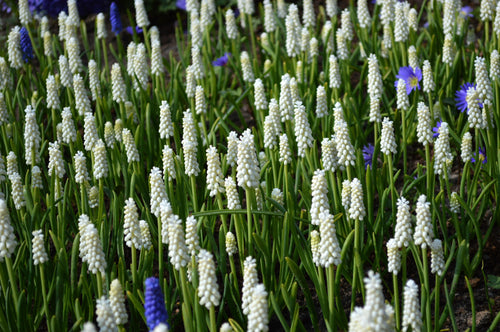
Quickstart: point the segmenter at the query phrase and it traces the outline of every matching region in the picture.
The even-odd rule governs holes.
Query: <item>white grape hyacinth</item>
[[[204,249],[202,249],[198,255],[198,264],[199,278],[198,295],[200,299],[200,305],[202,305],[209,309],[212,307],[218,306],[220,303],[221,295],[218,289],[215,265],[212,254]]]
[[[397,202],[397,207],[396,222],[395,233],[394,238],[398,247],[399,248],[408,247],[413,239],[412,236],[413,232],[412,227],[412,222],[409,203],[402,195]]]
[[[312,131],[308,121],[306,111],[305,112],[305,106],[299,101],[295,103],[294,115],[295,123],[294,127],[297,144],[297,153],[299,157],[305,157],[306,149],[311,148],[313,144],[313,140]]]
[[[427,199],[426,195],[421,195],[418,199],[416,206],[416,226],[414,236],[414,241],[415,245],[420,246],[424,249],[431,246],[432,240],[434,236],[433,227],[431,217],[430,207],[430,203],[426,201]]]
[[[363,191],[361,183],[358,178],[354,178],[350,183],[350,196],[349,217],[354,220],[363,220],[366,213],[363,201]]]
[[[242,295],[242,309],[244,314],[248,315],[250,311],[250,304],[252,299],[252,295],[253,289],[258,283],[257,266],[257,262],[255,258],[248,256],[244,262],[243,282]]]
[[[268,331],[269,329],[268,325],[269,323],[268,302],[267,298],[268,294],[266,290],[264,284],[259,284],[254,287],[252,293],[252,297],[249,309],[248,318],[248,331],[251,332]]]
[[[418,285],[411,279],[409,279],[406,284],[404,288],[403,303],[403,314],[402,331],[405,332],[411,328],[411,331],[420,331],[422,327],[422,314],[420,308]]]
[[[114,314],[111,305],[110,300],[103,296],[99,299],[97,299],[96,309],[97,321],[100,331],[107,332],[118,331],[118,330]]]
[[[14,229],[11,224],[10,214],[8,210],[7,205],[4,199],[0,199],[0,262],[3,262],[5,258],[10,258],[14,251],[17,245],[17,241],[14,233]]]
[[[209,196],[213,197],[220,193],[224,193],[224,184],[223,177],[220,160],[218,154],[217,150],[214,146],[210,146],[206,151],[207,167],[207,190],[209,190]]]
[[[431,122],[431,116],[429,108],[425,104],[424,102],[419,102],[417,108],[417,134],[418,142],[426,146],[433,141],[432,135]]]
[[[124,240],[126,244],[129,248],[138,249],[142,248],[141,237],[141,231],[139,223],[139,216],[136,204],[133,198],[128,198],[125,202],[124,211],[123,228],[124,236]]]
[[[439,135],[435,143],[434,169],[435,173],[444,176],[450,172],[451,166],[453,160],[453,156],[451,152],[449,138],[449,131],[447,122],[442,122],[439,131]]]
[[[249,128],[243,132],[238,143],[237,164],[237,175],[238,185],[246,190],[251,189],[257,189],[259,185],[260,169],[255,149],[254,137]]]
[[[336,233],[336,229],[334,221],[334,216],[326,211],[319,214],[320,226],[320,244],[319,244],[321,256],[320,261],[322,267],[328,268],[332,263],[336,266],[340,265],[341,261],[341,250],[340,245],[338,241]]]
[[[325,176],[325,171],[317,169],[314,173],[312,180],[311,186],[311,190],[312,200],[310,212],[311,216],[311,225],[320,225],[320,214],[329,214],[330,212],[329,203],[327,195],[328,191],[327,182]]]
[[[383,120],[382,126],[381,141],[380,146],[382,154],[389,155],[389,157],[391,153],[396,154],[397,150],[397,146],[396,144],[393,125],[393,121],[391,121],[386,116]]]

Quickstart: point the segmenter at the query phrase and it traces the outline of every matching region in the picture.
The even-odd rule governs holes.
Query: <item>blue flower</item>
[[[469,17],[473,17],[472,11],[473,13],[473,8],[469,6],[465,6],[463,7],[462,7],[459,13],[461,17],[465,18]]]
[[[23,60],[26,62],[30,61],[29,60],[34,58],[32,45],[27,29],[23,26],[20,30],[20,47],[22,52]]]
[[[128,34],[133,35],[133,28],[131,26],[127,26],[125,29],[127,33],[130,33]],[[143,31],[143,29],[138,26],[136,26],[135,30],[137,34],[141,34]]]
[[[486,164],[487,163],[487,159],[486,155],[485,148],[481,147],[479,149],[479,161],[483,162],[482,163],[482,164]],[[474,152],[474,157],[472,157],[471,158],[471,162],[475,163],[476,161],[475,156],[476,158],[476,152],[475,154]]]
[[[455,92],[455,97],[456,107],[462,112],[467,111],[468,114],[468,105],[466,99],[467,94],[467,90],[472,87],[476,88],[476,84],[473,84],[469,82],[465,82],[460,88],[460,89]],[[482,103],[479,103],[479,107],[483,108],[482,107]]]
[[[420,86],[419,83],[422,79],[422,71],[418,67],[414,69],[410,66],[406,66],[408,67],[400,67],[398,75],[396,75],[397,80],[395,82],[394,86],[397,88],[399,78],[405,80],[407,93],[408,95],[416,88],[420,90]]]
[[[225,66],[228,62],[231,55],[231,53],[227,52],[223,54],[225,55],[221,57],[216,59],[217,60],[212,61],[212,65],[215,66]]]
[[[11,8],[5,3],[5,1],[0,0],[0,12],[4,12],[8,14],[12,13],[11,12]]]
[[[28,0],[28,6],[32,12],[36,12],[40,14],[47,15],[54,17],[57,17],[60,12],[63,11],[68,12],[67,4],[67,0]],[[79,0],[77,4],[79,14],[82,18],[92,14],[103,12],[109,4],[110,0],[84,0],[86,1]]]
[[[186,0],[177,0],[176,3],[176,7],[180,9],[185,11],[187,10],[186,5]]]
[[[121,21],[120,14],[118,7],[115,2],[112,2],[110,6],[110,18],[111,28],[112,26],[111,31],[117,35],[123,30],[123,26]]]
[[[432,129],[433,133],[433,137],[436,138],[439,136],[439,129],[441,126],[442,121],[440,120],[436,123],[436,127],[433,127]]]
[[[160,285],[158,278],[151,277],[145,280],[145,305],[144,303],[146,321],[149,328],[150,332],[152,332],[157,325],[161,323],[168,325],[168,314],[165,307],[164,297]]]
[[[362,152],[365,165],[365,168],[369,167],[367,166],[372,166],[373,155],[374,153],[374,148],[373,144],[369,143],[362,148]]]

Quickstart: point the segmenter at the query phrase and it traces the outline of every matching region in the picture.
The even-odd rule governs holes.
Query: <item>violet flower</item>
[[[467,94],[467,90],[471,87],[472,87],[476,88],[476,84],[471,83],[469,82],[465,82],[460,88],[460,89],[455,92],[455,97],[456,107],[462,112],[467,111],[468,114],[468,104],[466,100]],[[479,103],[479,107],[482,108],[482,103]]]
[[[186,4],[186,0],[177,0],[176,3],[176,7],[179,9],[186,11],[187,9]]]
[[[34,58],[32,45],[27,29],[23,26],[20,30],[20,47],[22,52],[23,60],[27,63],[29,60]]]
[[[481,147],[479,149],[479,157],[478,159],[483,163],[481,164],[486,164],[487,162],[487,160],[485,148]],[[471,158],[471,162],[474,163],[476,162],[476,159],[474,157],[476,157],[476,151],[473,158],[472,156]]]
[[[128,34],[133,35],[133,28],[131,26],[127,26],[125,29],[127,33],[130,33]],[[135,30],[137,34],[141,34],[143,33],[143,29],[138,26],[136,26]]]
[[[473,17],[472,11],[473,13],[473,8],[469,6],[464,6],[464,8],[463,6],[459,12],[460,16],[462,16],[464,18]]]
[[[157,325],[161,323],[168,325],[168,314],[165,305],[163,292],[162,292],[158,278],[151,277],[146,279],[145,284],[145,302],[144,304],[146,321],[150,332],[152,332]]]
[[[123,30],[123,27],[122,22],[120,17],[120,13],[118,7],[115,2],[112,2],[110,6],[110,17],[111,29],[114,34],[117,35]]]
[[[441,126],[442,121],[440,119],[436,124],[436,126],[432,128],[433,134],[433,138],[437,138],[439,135],[439,129]]]
[[[225,55],[221,57],[216,59],[217,60],[212,61],[212,65],[215,66],[225,66],[228,62],[231,55],[231,53],[227,52],[223,54]]]
[[[369,145],[365,145],[362,149],[362,152],[365,165],[365,170],[369,165],[371,168],[372,164],[374,151],[374,145],[370,143],[367,144]]]
[[[36,12],[43,15],[47,15],[53,17],[57,17],[60,12],[63,11],[68,12],[67,4],[67,0],[28,0],[28,6],[32,12]],[[105,11],[109,4],[110,0],[81,0],[77,2],[79,15],[83,17]]]
[[[396,75],[396,79],[394,86],[397,88],[399,78],[405,80],[407,93],[408,95],[416,88],[420,90],[420,86],[419,83],[422,79],[422,73],[421,69],[417,67],[417,68],[413,69],[411,66],[401,67],[400,67],[398,75]]]

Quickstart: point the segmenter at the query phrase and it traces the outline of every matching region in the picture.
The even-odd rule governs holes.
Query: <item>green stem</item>
[[[251,210],[252,198],[252,194],[253,188],[248,188],[245,190],[246,198],[247,219],[247,230],[248,232],[247,237],[248,245],[249,255],[252,255],[252,248],[250,245],[252,242],[252,215]]]
[[[432,169],[431,164],[430,149],[429,144],[428,142],[425,146],[426,164],[426,169],[427,189],[427,197],[432,197],[433,190],[432,187]]]
[[[197,196],[196,185],[196,179],[195,175],[191,175],[190,177],[191,183],[191,190],[192,190],[191,194],[192,198],[193,210],[194,212],[198,212]]]
[[[406,176],[407,172],[407,143],[406,124],[406,111],[402,110],[401,111],[402,129],[402,133],[403,139],[402,137],[403,161],[403,178]]]
[[[103,279],[100,271],[98,271],[95,276],[96,276],[97,284],[98,298],[101,298],[103,294]]]
[[[18,294],[17,285],[13,272],[12,262],[10,257],[5,257],[5,259],[9,281],[12,291],[12,295],[14,302],[15,307],[17,308]]]
[[[394,301],[395,310],[396,318],[396,329],[399,330],[401,326],[401,316],[400,307],[399,290],[398,283],[397,274],[392,274],[393,279]]]
[[[212,305],[209,310],[210,318],[210,331],[213,332],[217,332],[216,318],[215,313],[215,307]]]
[[[426,294],[425,298],[425,307],[426,305],[425,312],[425,322],[427,329],[427,331],[432,331],[432,326],[431,305],[430,298],[429,275],[429,271],[427,253],[427,248],[422,248],[423,268],[424,284],[425,290],[424,294]]]
[[[440,325],[437,318],[439,317],[440,305],[439,300],[440,302],[440,278],[438,274],[436,274],[435,279],[435,291],[434,289],[435,297],[435,311],[434,315],[435,319],[435,332],[439,332],[440,330]]]
[[[46,283],[44,271],[43,264],[39,264],[40,276],[41,280],[42,294],[44,305],[44,309],[46,318],[47,330],[50,332],[51,330],[51,325],[49,324],[50,320],[49,313],[47,295],[46,287]]]
[[[134,245],[132,243],[131,250],[132,257],[131,264],[133,286],[134,290],[135,290],[138,284],[137,281],[137,251]]]
[[[334,322],[335,314],[335,267],[332,263],[328,268],[327,282],[328,284],[327,288],[328,296],[329,314],[330,326],[333,326]]]

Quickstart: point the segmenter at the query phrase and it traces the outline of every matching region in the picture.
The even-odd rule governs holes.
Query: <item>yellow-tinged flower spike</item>
[[[144,28],[148,27],[150,23],[144,5],[143,0],[135,0],[134,3],[135,7],[136,19],[137,24],[139,27]]]
[[[241,205],[236,185],[234,179],[230,176],[225,179],[225,190],[227,197],[228,206],[226,207],[230,210],[241,209]]]
[[[119,280],[115,278],[111,283],[109,292],[109,296],[110,306],[114,316],[116,325],[122,325],[126,324],[128,320],[128,316],[125,305],[125,298],[123,289]]]
[[[232,256],[237,252],[237,246],[236,239],[233,233],[229,231],[228,231],[226,235],[225,245],[227,254],[231,257]]]

